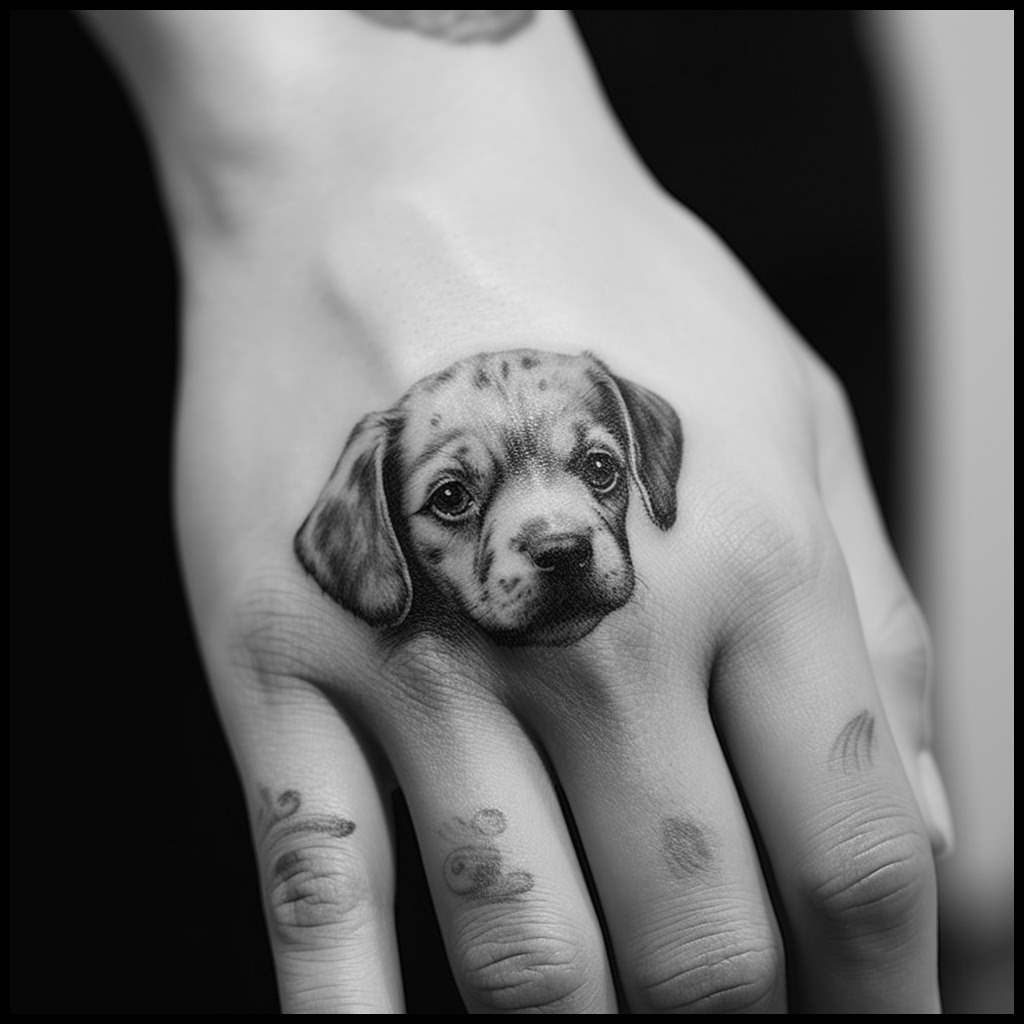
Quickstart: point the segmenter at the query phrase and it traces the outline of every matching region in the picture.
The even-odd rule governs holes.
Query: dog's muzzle
[[[530,542],[526,548],[526,553],[538,571],[554,578],[563,579],[580,576],[590,566],[593,559],[593,549],[589,536],[563,533],[548,536]]]
[[[581,524],[574,529],[524,529],[506,546],[500,545],[483,587],[488,595],[478,610],[478,621],[492,637],[510,645],[557,644],[571,643],[587,634],[609,612],[621,606],[633,591],[633,574],[625,542],[599,526]]]

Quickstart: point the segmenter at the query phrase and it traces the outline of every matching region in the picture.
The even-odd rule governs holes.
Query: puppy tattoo
[[[495,807],[479,810],[471,819],[455,818],[441,831],[445,838],[460,844],[448,854],[444,862],[443,872],[446,884],[453,893],[466,899],[493,902],[506,902],[514,900],[530,891],[534,884],[533,876],[525,871],[506,871],[503,855],[494,840],[506,831],[507,823],[504,813]]]
[[[650,390],[616,376],[593,355],[574,356],[524,349],[479,355],[461,361],[416,383],[390,410],[366,416],[353,431],[321,495],[295,537],[295,550],[300,562],[334,601],[372,625],[394,633],[404,629],[451,631],[451,623],[471,624],[502,645],[565,645],[577,642],[631,598],[636,583],[625,522],[631,491],[635,489],[652,524],[666,532],[675,523],[683,440],[679,418],[668,403]]]

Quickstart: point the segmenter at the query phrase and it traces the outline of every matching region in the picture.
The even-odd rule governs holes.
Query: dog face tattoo
[[[663,531],[674,525],[683,435],[677,415],[665,400],[647,389],[617,377],[597,358],[524,349],[472,356],[418,382],[388,411],[367,415],[353,431],[319,499],[294,538],[300,562],[332,599],[376,628],[452,629],[452,623],[471,623],[497,643],[507,645],[566,645],[578,641],[632,597],[635,580],[626,527],[630,491],[635,489],[651,521]]]

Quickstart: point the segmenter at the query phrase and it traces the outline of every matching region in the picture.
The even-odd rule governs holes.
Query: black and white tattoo
[[[471,356],[417,382],[391,409],[368,415],[355,427],[327,483],[295,538],[297,558],[330,597],[365,621],[398,636],[411,630],[466,635],[469,623],[503,645],[568,645],[581,639],[633,596],[635,577],[626,526],[631,487],[635,489],[651,522],[665,532],[675,523],[683,441],[679,417],[662,397],[614,374],[597,357],[522,349]]]
[[[832,745],[829,758],[830,767],[847,774],[862,770],[872,766],[877,748],[877,740],[875,732],[875,717],[866,710],[853,717],[843,728]]]
[[[285,844],[285,850],[274,858],[267,876],[267,905],[274,925],[286,931],[338,925],[343,923],[352,898],[350,877],[327,844],[322,839],[312,844]],[[301,813],[303,798],[296,789],[284,789],[275,797],[268,787],[260,787],[261,802],[256,815],[256,828],[260,842],[267,850],[280,849],[280,843],[297,834],[310,833],[337,840],[350,836],[357,828],[352,821],[339,815]]]
[[[513,901],[531,890],[534,884],[533,876],[528,872],[507,870],[502,853],[494,841],[507,830],[507,821],[502,811],[494,808],[486,808],[477,812],[469,819],[455,818],[441,830],[445,839],[459,844],[446,857],[443,866],[443,875],[448,888],[457,895],[466,899],[493,902]]]
[[[358,11],[354,12],[380,25],[390,28],[407,30],[432,38],[458,44],[481,42],[499,43],[504,41],[528,26],[534,18],[536,11],[432,10],[398,10],[394,11]]]
[[[273,831],[277,838],[304,832],[318,833],[344,839],[355,831],[355,823],[341,816],[321,814],[299,816],[302,800],[301,794],[295,789],[283,790],[275,799],[268,787],[260,787],[261,804],[257,811],[256,827],[261,839],[265,841]]]
[[[662,852],[670,872],[677,878],[686,878],[707,868],[711,862],[713,853],[711,844],[705,829],[691,817],[667,817],[662,821],[660,835]]]

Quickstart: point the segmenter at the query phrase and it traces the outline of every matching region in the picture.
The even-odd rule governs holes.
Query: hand
[[[614,956],[629,1009],[936,1009],[934,881],[927,832],[941,845],[946,832],[927,746],[927,643],[920,617],[883,536],[840,390],[702,225],[652,191],[601,128],[536,172],[528,159],[495,177],[487,139],[463,161],[382,174],[379,152],[344,163],[329,141],[310,146],[302,132],[230,189],[201,192],[182,234],[188,297],[177,472],[182,549],[203,653],[248,796],[285,1008],[383,1011],[401,1006],[401,986],[390,914],[393,864],[384,794],[397,781],[409,802],[455,974],[470,1009],[614,1010],[609,958]],[[364,415],[390,410],[416,382],[459,361],[518,348],[599,357],[624,403],[594,463],[574,473],[593,494],[610,486],[590,558],[605,567],[606,616],[570,614],[550,600],[506,618],[465,601],[455,539],[431,568],[431,543],[467,512],[456,488],[416,505],[411,462],[428,447],[422,416],[456,414],[461,431],[506,412],[474,413],[464,379],[436,410],[404,409],[392,438],[353,436],[350,458],[366,448],[390,459],[361,497],[384,493],[375,533],[356,533],[360,519],[329,503],[352,478],[331,470]],[[486,110],[459,110],[473,129],[511,121],[520,100],[486,93]],[[480,484],[465,529],[485,551],[483,507],[501,474]],[[537,63],[566,42],[557,21],[536,26]],[[226,205],[228,230],[197,231],[195,225],[210,198]],[[387,557],[406,566],[389,598],[374,575]],[[591,896],[566,816],[571,813],[594,881]],[[324,78],[311,75],[315,111],[328,106]],[[548,151],[544,126],[517,154]],[[682,427],[681,465],[675,465],[673,416]],[[526,551],[537,570],[552,551]]]

